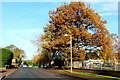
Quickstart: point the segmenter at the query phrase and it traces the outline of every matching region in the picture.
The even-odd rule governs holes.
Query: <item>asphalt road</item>
[[[21,68],[18,70],[9,75],[4,79],[2,80],[78,80],[76,77],[76,79],[72,77],[63,75],[56,74],[45,71],[38,69],[26,67],[27,68],[23,67],[25,68]],[[80,78],[79,80],[81,80]]]

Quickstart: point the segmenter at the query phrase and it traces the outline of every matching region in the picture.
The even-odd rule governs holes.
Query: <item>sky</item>
[[[37,46],[34,45],[31,41],[36,39],[42,34],[44,34],[43,29],[44,25],[45,27],[47,23],[48,25],[49,18],[48,14],[49,10],[51,10],[55,9],[60,6],[64,3],[63,1],[59,2],[60,1],[53,2],[46,0],[41,2],[36,0],[32,1],[32,0],[24,2],[18,0],[18,2],[11,0],[11,2],[7,0],[5,0],[1,3],[0,1],[0,7],[1,7],[2,4],[2,8],[0,8],[1,11],[0,15],[2,14],[0,21],[0,22],[2,25],[0,27],[0,47],[4,47],[8,46],[12,44],[17,46],[19,48],[25,51],[26,55],[26,59],[32,59],[33,57],[33,55],[37,54]],[[115,1],[111,0],[109,2],[105,2],[105,0],[98,0],[98,2],[94,2],[89,0],[85,2],[88,3],[92,6],[89,6],[96,11],[94,12],[98,12],[102,17],[102,19],[107,21],[108,22],[106,25],[106,26],[110,33],[114,33],[118,34],[118,2],[114,0]],[[70,2],[67,0],[68,4]]]

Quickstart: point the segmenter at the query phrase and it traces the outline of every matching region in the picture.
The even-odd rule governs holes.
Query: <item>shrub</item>
[[[0,66],[10,66],[13,58],[13,52],[11,50],[3,48],[0,48],[0,56],[3,56],[1,57],[2,59],[1,58],[2,63],[0,63]]]

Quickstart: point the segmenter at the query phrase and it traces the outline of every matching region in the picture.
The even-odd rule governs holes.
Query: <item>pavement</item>
[[[0,80],[1,80],[13,72],[17,70],[18,69],[8,69],[6,70],[0,70]]]
[[[6,77],[4,76],[6,75],[2,76],[4,75],[0,75],[0,80],[1,80]]]
[[[68,76],[62,75],[57,74],[45,71],[35,68],[23,67],[24,68],[20,68],[16,71],[10,74],[3,79],[4,80],[50,80],[48,79],[53,80],[82,80],[84,79],[79,79]]]

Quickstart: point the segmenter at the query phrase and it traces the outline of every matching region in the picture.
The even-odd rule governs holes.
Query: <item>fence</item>
[[[83,61],[73,61],[73,68],[78,68],[87,69],[98,70],[102,70],[115,71],[120,71],[120,62],[116,62],[116,64],[114,61],[104,62],[100,60],[85,60]],[[67,62],[66,66],[68,67],[72,66],[70,64],[70,62]]]

